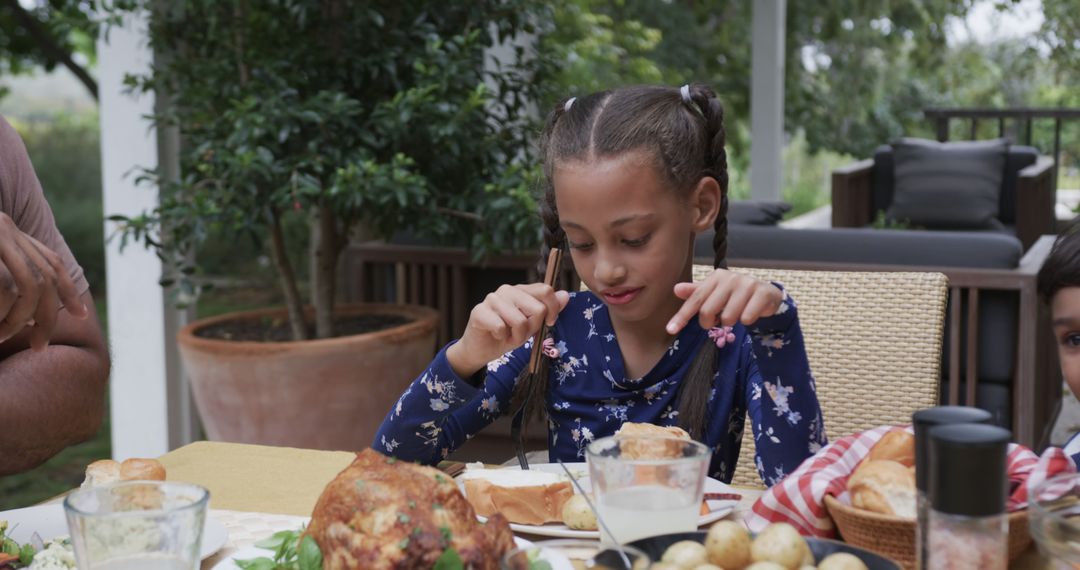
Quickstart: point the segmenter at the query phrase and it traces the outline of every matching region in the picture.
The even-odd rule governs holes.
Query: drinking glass
[[[151,568],[163,570],[197,570],[200,563],[200,546],[209,495],[205,488],[193,484],[152,481],[138,481],[77,490],[66,497],[64,507],[79,568],[93,570],[131,570]]]
[[[630,563],[628,568],[616,550],[604,546],[599,542],[586,540],[566,539],[538,542],[532,545],[516,549],[508,553],[502,561],[502,570],[529,570],[536,567],[538,562],[544,562],[553,570],[645,570],[652,564],[648,555],[634,547],[626,546],[621,547]]]
[[[1080,473],[1070,473],[1049,478],[1041,484],[1029,490],[1029,530],[1043,555],[1053,560],[1054,567],[1071,570],[1080,566]]]
[[[672,437],[628,436],[614,436],[597,440],[587,447],[587,461],[598,514],[611,534],[600,527],[601,539],[606,544],[624,544],[646,537],[683,532],[691,532],[697,529],[707,469],[711,454],[708,447],[698,442]]]

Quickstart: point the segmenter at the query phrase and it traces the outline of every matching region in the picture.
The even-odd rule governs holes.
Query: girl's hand
[[[460,340],[448,349],[447,357],[451,366],[460,377],[467,378],[506,352],[517,348],[538,332],[542,324],[553,325],[558,315],[568,302],[570,294],[565,291],[556,291],[550,286],[540,283],[524,285],[503,285],[472,310],[464,333]]]
[[[718,268],[703,281],[698,283],[677,283],[673,293],[686,301],[665,327],[669,334],[677,334],[696,314],[703,329],[719,326],[734,326],[738,321],[749,326],[760,318],[775,315],[783,300],[783,292],[774,285],[746,275]]]

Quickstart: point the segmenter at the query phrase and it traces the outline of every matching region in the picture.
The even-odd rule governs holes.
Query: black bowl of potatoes
[[[902,570],[898,564],[880,555],[834,540],[802,537],[792,526],[785,523],[773,523],[755,536],[750,534],[741,523],[720,520],[706,531],[680,533],[657,536],[634,541],[629,544],[643,551],[654,561],[649,570],[812,570]]]

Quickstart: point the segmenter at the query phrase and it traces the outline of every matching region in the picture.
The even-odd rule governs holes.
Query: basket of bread
[[[873,447],[847,480],[846,487],[850,504],[832,495],[825,495],[824,504],[844,541],[882,554],[909,568],[915,568],[917,498],[915,474],[915,442],[912,434],[902,428],[886,432]],[[1031,544],[1026,509],[1009,513],[1009,557],[1013,560]]]

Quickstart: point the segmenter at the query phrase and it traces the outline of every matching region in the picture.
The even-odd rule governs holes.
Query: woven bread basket
[[[844,542],[882,555],[895,561],[908,570],[915,569],[915,520],[876,513],[844,504],[832,496],[826,496],[824,503]],[[1012,512],[1008,517],[1009,527],[1009,559],[1014,560],[1030,546],[1032,540],[1028,530],[1028,515],[1026,510]]]

